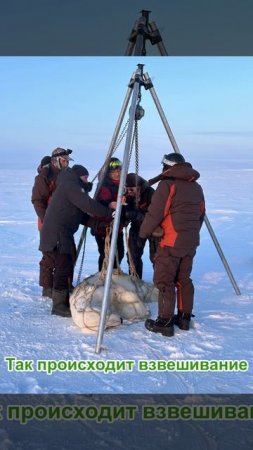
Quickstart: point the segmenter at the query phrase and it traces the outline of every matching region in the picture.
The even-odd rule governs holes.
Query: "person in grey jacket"
[[[69,291],[69,278],[73,272],[75,257],[73,257],[74,235],[80,224],[87,226],[94,225],[94,220],[99,217],[111,218],[113,210],[102,205],[87,195],[92,186],[88,181],[89,174],[87,169],[80,165],[75,165],[71,168],[63,169],[58,176],[56,189],[46,211],[40,236],[40,244],[39,249],[50,258],[52,262],[53,282],[52,297],[53,303],[52,314],[54,314],[67,317],[71,315],[68,305]]]

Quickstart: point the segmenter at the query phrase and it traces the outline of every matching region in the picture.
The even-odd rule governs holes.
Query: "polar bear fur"
[[[157,292],[152,283],[147,283],[142,280],[134,280],[128,275],[124,273],[113,273],[112,277],[109,298],[110,296],[105,328],[114,327],[120,325],[123,319],[131,321],[140,320],[145,320],[149,314],[149,310],[146,303],[152,301],[157,301]],[[73,320],[77,326],[91,330],[97,331],[99,326],[100,314],[104,292],[104,281],[99,272],[85,279],[75,288],[70,297],[70,307]]]

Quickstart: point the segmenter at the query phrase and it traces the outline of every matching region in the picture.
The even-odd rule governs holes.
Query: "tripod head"
[[[130,56],[134,53],[135,56],[146,56],[146,40],[149,39],[152,45],[158,44],[157,45],[161,55],[164,56],[168,55],[166,50],[162,42],[162,38],[160,33],[155,23],[156,22],[149,23],[149,14],[152,12],[148,10],[141,10],[141,15],[138,21],[136,21],[130,35],[129,39],[129,43],[126,51],[124,56]]]

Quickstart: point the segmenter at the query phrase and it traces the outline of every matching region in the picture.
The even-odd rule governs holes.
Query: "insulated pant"
[[[40,268],[39,273],[39,285],[44,288],[52,288],[53,286],[53,281],[54,263],[54,259],[51,254],[52,253],[43,253],[42,259],[41,260],[39,264]]]
[[[105,256],[104,248],[105,244],[105,236],[94,235],[98,246],[99,255],[98,264],[98,270],[101,271],[103,263]],[[124,247],[123,232],[119,232],[117,242],[117,247],[116,251],[118,252],[118,256],[119,264],[120,264],[124,256]],[[118,268],[117,267],[116,257],[114,263],[114,268]]]
[[[154,282],[159,291],[158,302],[158,315],[162,318],[170,319],[174,314],[176,295],[176,289],[177,291],[177,306],[179,310],[185,313],[191,313],[193,308],[194,287],[190,276],[192,269],[193,259],[196,252],[196,248],[186,249],[176,249],[167,246],[165,247],[159,247],[155,259]]]
[[[69,290],[70,279],[73,274],[73,258],[71,254],[64,254],[59,252],[59,249],[56,249],[51,252],[46,252],[42,255],[49,259],[50,258],[53,262],[54,271],[53,274],[53,279],[52,288],[58,290],[65,290],[65,289]]]
[[[143,269],[142,254],[143,256],[144,248],[146,243],[146,239],[145,242],[143,239],[143,244],[141,247],[136,245],[139,232],[139,228],[137,229],[130,228],[128,242],[129,249],[133,262],[136,271],[140,279],[142,279]],[[153,265],[155,256],[159,243],[159,239],[151,236],[148,240],[149,240],[149,255],[151,263],[152,263]],[[129,258],[127,254],[128,265],[129,263]]]
[[[55,259],[54,252],[43,252],[43,255],[41,260],[39,264],[40,265],[39,284],[41,286],[44,288],[53,288],[53,281],[55,277]],[[74,273],[74,264],[76,260],[76,248],[74,242],[73,245],[71,249],[71,256],[73,264],[72,263],[72,268],[69,274],[69,277],[68,282],[70,289],[72,286],[73,279]]]

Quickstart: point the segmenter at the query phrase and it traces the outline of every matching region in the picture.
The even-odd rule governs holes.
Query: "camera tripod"
[[[138,21],[136,21],[134,25],[129,38],[129,42],[124,56],[129,56],[133,55],[138,56],[146,56],[146,48],[145,46],[147,38],[152,43],[150,44],[155,45],[156,43],[161,56],[169,56],[162,41],[161,35],[154,21],[149,24],[149,14],[151,11],[146,10],[142,10],[141,13],[142,14]]]

